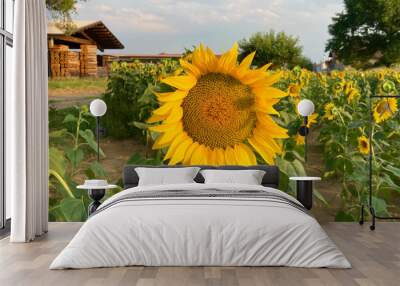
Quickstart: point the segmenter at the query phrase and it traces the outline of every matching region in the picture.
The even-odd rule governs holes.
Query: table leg
[[[105,189],[90,189],[92,190],[88,190],[89,196],[93,201],[89,206],[88,209],[88,213],[89,217],[93,212],[95,212],[97,209],[101,204],[100,200],[104,197],[105,193]]]
[[[297,200],[301,202],[304,206],[305,208],[309,210],[312,208],[313,200],[313,181],[309,180],[305,181],[297,181]]]

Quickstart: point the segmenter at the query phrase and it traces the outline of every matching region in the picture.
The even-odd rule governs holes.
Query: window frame
[[[10,227],[10,219],[6,219],[6,204],[5,173],[5,108],[6,86],[5,78],[6,74],[6,58],[11,55],[6,55],[7,46],[13,48],[13,34],[6,30],[6,17],[11,15],[6,15],[6,0],[0,0],[0,11],[1,15],[0,28],[0,97],[0,165],[0,237],[9,233]],[[15,6],[15,0],[11,0],[12,5]],[[14,14],[14,6],[12,10]]]

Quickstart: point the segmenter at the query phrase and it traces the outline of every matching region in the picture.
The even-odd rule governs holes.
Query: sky
[[[326,41],[329,37],[328,28],[332,17],[343,10],[343,0],[199,0],[87,0],[87,2],[79,2],[75,19],[84,20],[101,20],[119,39],[125,46],[125,50],[108,50],[107,53],[179,53],[201,42],[213,49],[216,53],[220,53],[230,48],[234,42],[246,38],[256,32],[265,32],[270,30],[283,31],[288,34],[298,37],[303,48],[304,54],[316,62],[326,58],[324,51]]]

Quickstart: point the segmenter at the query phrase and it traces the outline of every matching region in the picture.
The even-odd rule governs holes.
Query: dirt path
[[[323,179],[319,182],[315,182],[315,189],[319,191],[324,197],[328,203],[328,205],[326,205],[314,198],[314,206],[312,212],[318,219],[318,221],[323,222],[334,221],[335,216],[337,211],[340,207],[341,202],[340,199],[341,186],[339,181]],[[318,176],[322,178],[324,173],[323,150],[323,146],[318,143],[318,133],[319,132],[315,131],[310,134],[309,140],[308,151],[308,160],[306,166],[306,171],[309,176]]]
[[[91,88],[89,89],[55,89],[49,90],[49,107],[61,109],[76,105],[88,104],[92,99],[101,97],[105,90],[101,88]]]
[[[117,140],[106,138],[101,140],[100,145],[106,155],[106,158],[102,159],[101,162],[107,173],[108,179],[111,182],[115,182],[121,178],[122,171],[124,166],[128,160],[133,154],[138,153],[144,156],[145,155],[146,147],[140,142],[138,140],[132,139]]]

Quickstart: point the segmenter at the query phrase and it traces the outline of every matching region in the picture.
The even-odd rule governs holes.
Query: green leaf
[[[323,195],[317,190],[316,191],[315,186],[313,190],[313,195],[319,200],[326,205],[328,205],[328,203],[325,199]]]
[[[79,130],[79,134],[91,148],[92,149],[97,153],[97,143],[94,136],[93,132],[89,129],[85,129],[87,130]],[[105,155],[102,150],[103,149],[99,148],[99,152],[102,157],[105,157]]]
[[[57,130],[49,132],[49,137],[50,141],[52,139],[56,139],[65,137],[66,133],[67,133],[67,129],[59,129],[61,130]]]
[[[52,169],[62,177],[64,176],[66,169],[66,162],[64,154],[64,152],[54,147],[50,147],[49,150],[49,169]]]
[[[66,154],[73,167],[73,168],[77,168],[78,166],[84,158],[84,153],[82,149],[68,149],[66,152]]]
[[[306,172],[304,166],[302,162],[296,159],[297,160],[295,160],[291,163],[293,166],[298,177],[299,176],[306,176]]]
[[[65,194],[69,196],[71,198],[75,198],[75,197],[69,185],[65,179],[58,173],[55,170],[49,169],[49,176],[52,176],[56,178],[57,180],[62,186],[66,193]]]
[[[83,200],[84,199],[66,198],[61,201],[60,206],[62,212],[67,220],[67,221],[74,222],[78,222],[85,221],[87,217],[86,209]]]
[[[373,196],[372,197],[372,205],[374,206],[376,214],[379,215],[384,215],[388,214],[386,201],[380,198]]]
[[[64,123],[73,122],[77,122],[78,119],[72,114],[67,114],[64,119],[63,122]]]
[[[400,169],[392,166],[391,165],[387,165],[389,166],[383,167],[383,168],[391,173],[397,177],[399,177],[400,179]]]
[[[143,130],[147,130],[147,128],[151,125],[142,122],[138,122],[137,121],[133,122],[133,125],[138,128]]]
[[[91,163],[89,167],[94,176],[94,178],[99,179],[105,179],[107,176],[105,171],[103,167],[99,162],[95,161],[96,162]]]
[[[59,221],[63,222],[67,220],[67,219],[61,209],[61,207],[62,206],[58,205],[54,207],[49,209],[49,215],[48,217],[49,221],[54,222],[59,222]]]

